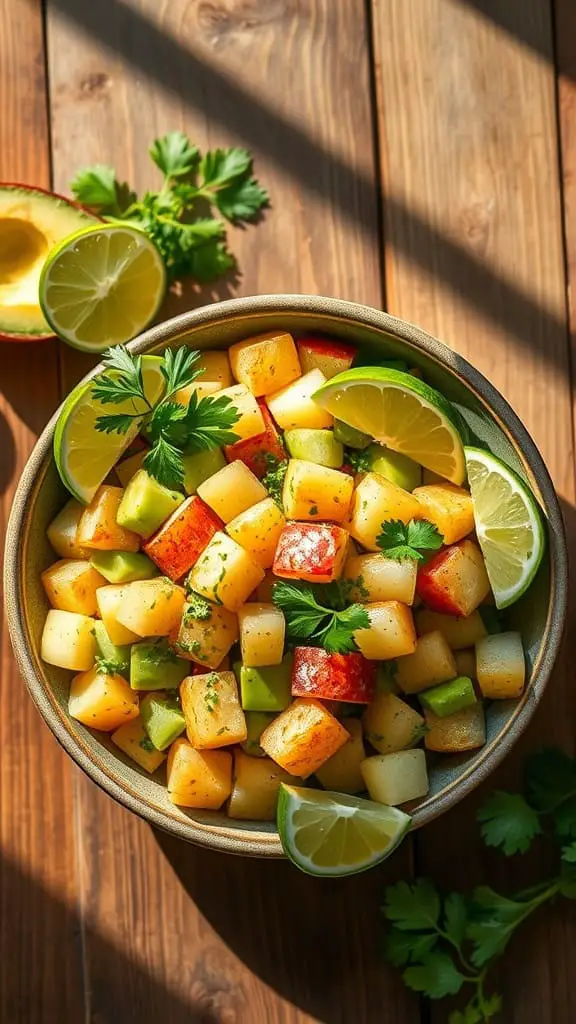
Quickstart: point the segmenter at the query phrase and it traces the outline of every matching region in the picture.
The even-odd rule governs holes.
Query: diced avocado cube
[[[284,440],[289,453],[294,458],[301,459],[330,468],[340,468],[344,460],[344,451],[343,444],[335,439],[333,431],[325,429],[309,429],[302,428],[285,431]]]
[[[139,553],[116,551],[95,551],[91,556],[91,563],[95,569],[111,583],[120,584],[152,578],[158,575],[159,571],[155,564],[143,553]]]
[[[419,694],[419,701],[424,708],[431,711],[438,717],[447,717],[476,703],[477,699],[473,684],[469,677],[458,677],[457,678],[427,690]]]
[[[145,641],[133,644],[131,648],[130,663],[130,687],[135,690],[153,690],[176,689],[189,673],[190,669],[190,664],[187,660],[179,658],[164,639],[151,642]]]
[[[191,495],[196,493],[198,486],[226,465],[226,460],[221,449],[215,448],[208,451],[202,451],[184,455],[182,459],[184,470],[184,486],[187,494]]]
[[[130,665],[130,645],[117,646],[111,640],[102,621],[96,620],[93,628],[96,641],[97,651],[97,656],[111,665],[114,664],[118,665],[118,674],[128,677]]]
[[[150,740],[156,749],[163,750],[169,747],[185,730],[185,719],[181,709],[175,697],[165,694],[159,693],[146,696],[140,703],[140,713],[144,728]]]
[[[260,738],[264,730],[276,716],[275,713],[255,711],[246,711],[245,715],[247,730],[247,739],[241,745],[242,749],[247,755],[257,757],[264,757],[265,753],[260,746]]]
[[[373,439],[368,435],[348,425],[342,421],[334,419],[333,432],[335,440],[349,447],[361,450],[367,448]]]
[[[148,474],[145,470],[141,469],[129,481],[119,506],[116,519],[119,525],[134,532],[147,539],[165,522],[184,500],[184,496],[178,492],[169,490]]]
[[[403,489],[410,491],[421,484],[422,472],[421,466],[403,454],[385,448],[379,444],[372,444],[367,451],[370,458],[371,470],[379,474]]]
[[[291,703],[291,687],[293,663],[293,654],[287,654],[280,665],[255,668],[236,663],[234,669],[240,685],[242,707],[246,711],[263,711],[280,712]]]

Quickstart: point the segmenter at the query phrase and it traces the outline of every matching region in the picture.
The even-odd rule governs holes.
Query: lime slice
[[[461,484],[465,478],[465,463],[462,443],[455,421],[455,412],[444,397],[419,379],[397,370],[381,367],[358,367],[337,375],[320,388],[313,396],[315,402],[348,425],[367,434],[393,450],[409,457],[435,473],[456,484]]]
[[[54,455],[58,471],[63,482],[72,495],[85,504],[89,503],[100,485],[139,432],[138,422],[124,434],[98,432],[95,422],[99,416],[114,413],[131,413],[146,412],[147,408],[141,400],[129,399],[118,405],[103,404],[92,397],[93,380],[76,387],[65,401],[56,426],[54,437]],[[142,374],[145,394],[151,405],[157,403],[163,392],[165,382],[160,370],[162,358],[154,356],[144,356],[142,360]],[[115,371],[108,372],[113,376]]]
[[[318,876],[346,876],[366,870],[388,857],[399,844],[411,825],[410,816],[395,808],[356,797],[334,792],[310,790],[282,784],[280,788],[277,821],[284,852],[304,872]]]
[[[128,341],[145,328],[154,317],[164,296],[166,281],[165,267],[157,249],[144,232],[134,227],[102,224],[82,230],[66,238],[49,253],[40,277],[39,296],[42,311],[51,328],[66,342],[82,351],[100,352],[111,346]]]
[[[505,608],[517,600],[526,590],[534,578],[543,556],[545,545],[545,536],[541,512],[533,495],[519,477],[498,458],[484,450],[467,447],[465,453],[469,485],[473,502],[476,533],[483,554],[497,609]]]

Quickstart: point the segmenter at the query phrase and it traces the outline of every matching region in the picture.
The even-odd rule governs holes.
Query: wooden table
[[[153,181],[146,151],[154,135],[181,127],[200,145],[243,143],[254,152],[256,172],[270,190],[273,206],[258,229],[234,232],[232,243],[243,267],[237,293],[299,291],[337,295],[378,306],[418,323],[470,358],[503,391],[536,438],[561,494],[572,541],[576,535],[571,382],[571,331],[576,319],[576,9],[571,0],[172,0],[0,0],[0,177],[66,191],[73,171],[90,162],[109,162],[139,188]],[[480,845],[473,814],[487,787],[409,842],[381,869],[352,880],[321,883],[300,875],[284,863],[263,863],[206,853],[158,834],[115,804],[73,766],[44,726],[23,689],[3,633],[0,703],[0,901],[0,1024],[184,1024],[302,1024],[306,1021],[403,1024],[445,1020],[445,1011],[420,1007],[379,955],[379,907],[386,882],[425,871],[441,884],[463,887],[486,877],[503,886],[538,877],[545,867],[531,857],[504,864]],[[507,1023],[570,1024],[576,1019],[576,917],[570,905],[545,910],[514,942],[496,981],[505,996]],[[2,523],[8,515],[13,489],[36,434],[87,362],[62,345],[3,345],[0,375],[0,492]],[[522,744],[488,785],[510,785],[517,780],[521,753],[545,740],[574,748],[574,654],[566,645],[543,704]],[[180,306],[199,301],[188,291]]]

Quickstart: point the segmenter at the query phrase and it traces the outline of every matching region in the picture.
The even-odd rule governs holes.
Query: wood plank
[[[372,0],[377,68],[380,139],[385,197],[386,277],[389,310],[429,329],[476,364],[506,395],[538,442],[568,512],[570,534],[574,538],[574,472],[571,445],[570,371],[566,323],[550,12],[546,0],[494,4],[494,20],[487,20],[474,7],[446,0],[426,0],[412,5],[396,0]],[[466,888],[482,879],[513,890],[525,877],[538,880],[549,867],[536,855],[506,863],[482,849],[473,816],[478,802],[495,786],[515,785],[522,751],[541,743],[559,743],[573,750],[573,639],[557,666],[545,701],[519,747],[477,796],[427,828],[418,838],[417,869],[447,888]],[[558,904],[517,938],[494,984],[505,995],[505,1021],[568,1024],[576,1017],[576,999],[566,983],[576,936],[574,916]],[[538,44],[527,48],[522,41],[526,28]],[[432,1020],[446,1020],[445,1009],[432,1008]]]
[[[0,903],[2,910],[0,917],[0,1020],[29,1021],[81,1020],[83,1010],[82,975],[77,943],[78,927],[74,895],[76,873],[73,820],[72,767],[36,712],[17,670],[0,609],[1,640],[0,735],[2,766],[0,781]],[[0,180],[25,181],[49,188],[50,181],[41,3],[30,0],[19,4],[17,18],[11,0],[0,0]],[[4,535],[13,492],[34,439],[57,404],[58,388],[55,345],[37,344],[0,344],[2,363],[0,379],[0,538]]]
[[[576,358],[576,7],[568,0],[555,0],[555,35],[557,68],[558,108],[560,143],[560,160],[563,191],[563,218],[567,279],[567,299],[571,337],[572,359]]]
[[[230,242],[240,261],[243,277],[234,285],[214,288],[211,296],[268,291],[316,291],[381,304],[381,290],[364,4],[306,0],[295,2],[232,2],[221,8],[188,0],[119,4],[48,0],[55,178],[63,189],[75,167],[93,161],[115,162],[121,175],[143,188],[156,180],[145,154],[152,137],[164,131],[183,127],[199,145],[248,144],[254,153],[256,172],[272,193],[272,208],[258,227],[234,232]],[[100,1021],[127,1018],[137,1005],[139,1018],[151,1021],[164,1012],[163,991],[170,989],[170,1021],[205,1019],[291,1024],[312,1019],[365,1022],[377,1019],[384,1004],[390,1023],[412,1021],[415,1004],[381,963],[377,938],[379,896],[385,878],[409,873],[408,849],[392,861],[389,871],[325,888],[293,873],[287,866],[217,857],[158,836],[159,847],[148,829],[83,782],[80,817],[83,846],[84,906],[97,931],[108,931],[133,967],[120,966],[88,938],[87,957],[92,1013]],[[180,306],[193,304],[202,298],[187,290]],[[66,360],[69,375],[79,368]],[[348,44],[343,60],[341,40]]]

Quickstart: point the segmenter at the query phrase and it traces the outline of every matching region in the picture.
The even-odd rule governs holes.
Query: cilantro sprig
[[[417,520],[411,519],[407,525],[400,520],[391,520],[381,524],[381,532],[376,539],[377,544],[387,557],[399,561],[407,560],[422,561],[425,557],[424,552],[430,552],[438,550],[443,545],[443,537],[435,525],[427,520]]]
[[[97,165],[79,171],[71,185],[72,192],[81,203],[92,208],[108,220],[129,222],[143,228],[159,250],[166,265],[170,281],[189,275],[199,282],[212,281],[236,266],[236,260],[226,247],[226,226],[223,219],[235,224],[253,221],[268,202],[268,194],[252,176],[252,160],[249,151],[239,148],[217,149],[202,156],[199,150],[182,131],[174,131],[154,140],[148,153],[164,177],[159,191],[147,191],[140,199],[128,185],[118,181],[114,167]]]
[[[576,899],[576,760],[557,748],[531,755],[526,764],[524,791],[520,793],[495,792],[477,813],[484,842],[508,856],[526,852],[539,837],[547,837],[555,843],[559,856],[556,874],[529,888],[510,895],[501,894],[488,885],[479,886],[466,895],[454,892],[443,896],[428,879],[418,879],[412,883],[401,882],[386,889],[383,912],[390,924],[386,940],[386,954],[391,963],[400,968],[406,986],[432,999],[453,996],[466,989],[472,993],[467,1005],[449,1015],[449,1024],[486,1024],[500,1012],[503,1003],[499,993],[486,993],[486,976],[493,964],[505,951],[517,928],[542,905],[558,897]]]
[[[345,605],[352,585],[351,581],[341,580],[333,583],[312,585],[302,582],[279,581],[273,585],[272,601],[285,613],[287,636],[293,640],[307,639],[331,652],[338,653],[347,653],[359,651],[353,635],[355,630],[369,627],[369,615],[362,604]]]
[[[96,378],[90,393],[103,405],[115,405],[131,403],[133,410],[99,415],[95,427],[99,432],[125,434],[135,423],[140,430],[145,427],[152,446],[142,462],[146,471],[160,483],[171,488],[182,488],[184,479],[183,454],[232,444],[238,439],[232,428],[239,418],[236,408],[227,396],[205,396],[199,399],[196,392],[192,392],[187,406],[173,400],[176,392],[194,382],[203,371],[195,368],[201,353],[182,346],[176,350],[165,350],[160,368],[165,384],[164,394],[156,405],[152,406],[145,393],[142,374],[142,358],[131,354],[124,346],[120,345],[106,351],[103,362],[107,370]]]

